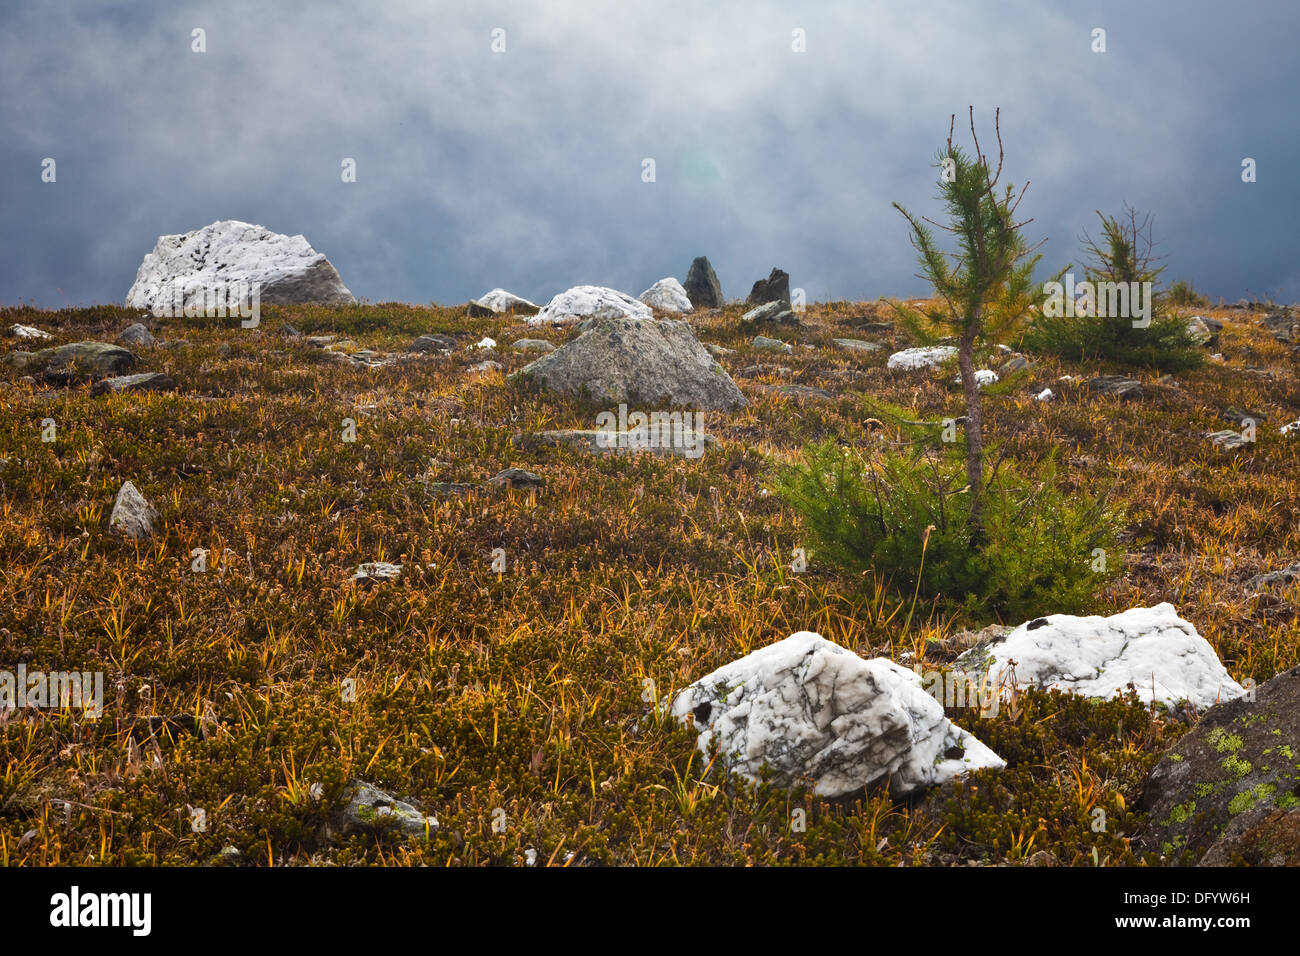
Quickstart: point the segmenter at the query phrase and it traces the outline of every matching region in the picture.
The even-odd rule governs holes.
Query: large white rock
[[[483,313],[502,314],[506,313],[534,315],[540,310],[538,305],[498,287],[488,292],[478,299],[473,301],[472,305],[478,307],[477,311]]]
[[[843,796],[885,779],[895,796],[946,782],[971,770],[1003,767],[1006,763],[981,742],[946,719],[941,704],[922,689],[920,676],[886,659],[867,660],[811,632],[800,632],[723,666],[677,694],[669,713],[682,720],[690,713],[700,733],[698,747],[708,755],[715,742],[730,771],[757,781],[766,764],[771,782],[783,786],[807,785],[824,796]]]
[[[693,311],[693,307],[683,286],[675,278],[667,277],[656,282],[639,297],[640,301],[657,311],[672,313],[689,313]]]
[[[535,316],[528,319],[529,324],[544,324],[596,318],[620,318],[651,319],[654,315],[648,306],[626,294],[610,288],[586,285],[571,288],[557,295]]]
[[[918,369],[938,365],[957,355],[958,349],[951,346],[934,346],[928,347],[909,348],[892,354],[887,361],[887,368],[892,369]]]
[[[1191,623],[1181,618],[1172,604],[1162,603],[1152,607],[1136,607],[1109,617],[1056,614],[1022,624],[997,643],[974,648],[961,656],[953,667],[978,678],[986,674],[991,686],[1002,686],[1004,695],[1009,693],[1013,674],[1015,685],[1060,690],[1096,698],[1109,698],[1126,692],[1131,683],[1141,700],[1171,707],[1185,700],[1199,709],[1244,695],[1246,691],[1231,678],[1213,650]]]
[[[21,324],[15,324],[10,327],[11,334],[21,339],[36,340],[48,340],[53,338],[52,335],[38,328]]]
[[[239,279],[259,288],[261,304],[292,304],[297,303],[352,304],[355,300],[328,259],[314,250],[302,235],[290,236],[274,233],[261,226],[234,220],[219,221],[189,233],[160,236],[153,251],[145,256],[125,303],[130,308],[153,309],[156,298],[171,304],[176,281],[195,288],[227,287]]]
[[[989,385],[996,384],[999,380],[997,373],[991,370],[985,369],[980,369],[973,372],[977,387],[983,387]],[[953,381],[957,384],[961,384],[961,377],[959,373]]]

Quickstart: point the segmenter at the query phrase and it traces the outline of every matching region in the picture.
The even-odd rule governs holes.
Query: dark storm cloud
[[[636,295],[664,274],[682,277],[693,255],[709,254],[730,297],[778,264],[815,300],[923,292],[895,201],[935,214],[933,158],[955,110],[963,144],[966,106],[972,103],[987,147],[994,106],[1002,107],[1009,180],[1033,182],[1024,205],[1031,239],[1046,237],[1044,271],[1077,259],[1078,233],[1126,201],[1152,213],[1171,277],[1187,276],[1203,291],[1235,299],[1249,292],[1300,300],[1293,224],[1300,203],[1292,165],[1299,141],[1295,3],[973,3],[613,3],[549,0],[545,3],[36,4],[0,12],[0,171],[3,193],[0,300],[53,306],[122,300],[157,237],[233,217],[305,237],[334,262],[354,294],[373,300],[460,302],[497,284],[539,300],[576,283],[609,284]],[[1259,182],[1242,184],[1239,163],[1248,155],[1259,163]],[[58,183],[40,182],[41,159],[57,160]],[[1107,29],[1107,53],[1090,52],[1092,28]],[[340,182],[342,158],[357,160],[358,182]],[[189,51],[195,27],[206,29],[208,53]],[[505,29],[506,53],[491,52],[492,29]],[[654,158],[657,182],[641,182],[643,159]],[[807,53],[790,49],[795,28],[806,31]]]

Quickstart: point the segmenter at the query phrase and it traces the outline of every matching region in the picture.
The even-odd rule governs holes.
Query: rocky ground
[[[7,351],[0,377],[0,668],[102,670],[107,686],[100,720],[71,709],[0,711],[0,864],[520,864],[801,863],[1078,865],[1297,861],[1295,685],[1300,639],[1300,436],[1295,314],[1274,308],[1188,310],[1205,318],[1207,365],[1174,377],[1029,357],[1023,382],[986,406],[986,433],[1027,464],[1057,450],[1065,485],[1126,506],[1124,574],[1103,598],[1107,614],[1169,602],[1253,699],[1197,711],[1023,689],[994,715],[969,706],[923,713],[897,672],[946,666],[1002,622],[956,619],[910,603],[879,582],[790,557],[806,544],[796,517],[771,494],[772,467],[826,436],[863,449],[893,437],[872,417],[871,402],[889,402],[930,421],[963,414],[953,374],[912,353],[879,304],[703,309],[683,317],[705,348],[672,331],[635,347],[686,350],[705,402],[698,454],[618,454],[592,432],[618,393],[566,392],[565,369],[593,378],[613,360],[576,362],[553,350],[581,334],[625,336],[616,318],[578,329],[520,309],[265,304],[256,329],[230,319],[141,316],[140,309],[0,310]],[[890,667],[835,660],[858,678],[898,687],[902,708],[949,743],[973,736],[999,758],[939,788],[818,793],[812,780],[727,777],[663,703],[686,699],[702,727],[717,718],[680,690],[751,652],[805,630]],[[898,747],[893,711],[880,718],[896,767],[914,767],[915,748]],[[1011,352],[990,363],[1004,378],[1027,362]],[[548,354],[546,378],[513,375]],[[671,306],[678,290],[659,286],[654,307]],[[672,378],[665,365],[638,386]]]

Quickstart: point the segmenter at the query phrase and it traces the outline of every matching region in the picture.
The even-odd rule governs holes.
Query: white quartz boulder
[[[716,745],[728,770],[754,781],[765,778],[780,786],[809,786],[822,796],[842,796],[880,781],[896,796],[944,783],[973,770],[1004,767],[1006,763],[972,735],[946,720],[941,704],[923,690],[920,676],[884,658],[866,660],[814,633],[805,630],[719,668],[681,691],[672,702],[670,714],[684,721],[689,714],[700,734],[697,746],[708,755]]]
[[[315,251],[302,235],[288,236],[271,232],[262,226],[227,219],[184,234],[160,236],[153,251],[145,256],[126,300],[127,307],[153,310],[156,300],[163,309],[174,305],[176,284],[182,284],[187,302],[193,289],[201,293],[219,288],[227,295],[232,284],[240,281],[258,289],[261,304],[319,303],[333,305],[354,303],[354,298],[327,257]]]
[[[891,354],[887,362],[887,368],[892,369],[920,369],[938,365],[957,355],[957,348],[949,346],[926,347],[910,348]]]
[[[1172,604],[1163,603],[1150,607],[1136,607],[1108,617],[1056,614],[1024,623],[1007,634],[1003,640],[970,649],[953,666],[979,680],[985,674],[991,686],[1002,687],[1004,696],[1013,686],[1055,689],[1100,699],[1126,693],[1131,685],[1142,701],[1172,707],[1185,701],[1200,709],[1245,695],[1245,690],[1231,678],[1211,646],[1191,623],[1181,618]]]
[[[480,317],[502,314],[536,315],[540,309],[538,305],[498,287],[471,302],[469,311],[473,315]]]
[[[52,335],[38,328],[21,324],[13,324],[10,329],[11,334],[21,339],[34,340],[48,340],[53,338]]]
[[[999,380],[997,373],[991,370],[985,369],[980,369],[974,371],[974,376],[977,387],[983,387],[989,385],[996,384]],[[957,384],[961,384],[961,377],[959,373],[953,381]]]
[[[640,301],[656,311],[670,313],[689,313],[693,311],[693,307],[683,286],[675,278],[669,277],[657,281],[639,297]]]
[[[617,290],[596,286],[584,285],[571,288],[557,295],[536,315],[528,319],[529,324],[546,324],[600,318],[618,318],[651,319],[653,314],[649,306]]]

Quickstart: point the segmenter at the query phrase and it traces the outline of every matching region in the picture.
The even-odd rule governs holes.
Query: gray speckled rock
[[[754,337],[751,344],[754,348],[790,354],[793,350],[789,344],[779,340],[759,335]]]
[[[543,339],[521,338],[512,343],[512,350],[520,352],[533,352],[546,354],[556,350],[556,346],[552,343]]]
[[[158,515],[130,480],[122,485],[115,500],[109,523],[110,528],[135,540],[145,539],[152,534],[154,522],[158,519]]]
[[[557,391],[574,395],[584,390],[597,401],[653,405],[662,402],[710,410],[739,408],[748,403],[725,370],[709,355],[685,320],[649,320],[625,317],[599,317],[582,323],[578,337],[520,370],[513,378],[532,378]]]
[[[539,488],[545,486],[545,479],[539,475],[517,467],[511,467],[500,472],[488,480],[488,484],[497,487],[509,487],[518,489]]]
[[[451,351],[457,349],[457,342],[443,335],[425,334],[420,336],[408,347],[407,351],[415,353],[430,353]]]
[[[839,347],[855,351],[879,351],[883,350],[883,346],[879,343],[856,339],[848,338],[834,338],[833,343]]]
[[[1144,395],[1143,389],[1140,382],[1123,376],[1115,375],[1108,375],[1095,377],[1085,383],[1085,387],[1090,391],[1096,394],[1113,396],[1124,400],[1141,399]]]
[[[402,565],[385,562],[368,562],[360,565],[354,575],[353,580],[358,582],[390,580],[397,579],[402,573]]]
[[[799,321],[793,312],[788,302],[784,300],[777,300],[759,306],[745,313],[742,317],[742,322],[754,322],[762,324],[798,325]]]
[[[139,391],[158,391],[175,389],[178,383],[163,373],[151,372],[101,379],[90,389],[93,396],[108,393]]]
[[[141,323],[134,323],[126,328],[117,336],[116,341],[119,345],[134,347],[148,347],[156,344],[155,338],[149,330]]]
[[[1231,430],[1221,430],[1207,433],[1206,438],[1219,449],[1225,451],[1236,451],[1254,444],[1243,433]]]
[[[1300,579],[1300,562],[1295,562],[1283,568],[1276,570],[1255,575],[1246,582],[1247,589],[1253,591],[1270,588],[1287,586]]]
[[[1204,316],[1192,316],[1186,320],[1187,333],[1195,344],[1213,348],[1217,346],[1219,338],[1218,333],[1222,326],[1221,322],[1217,323],[1220,329],[1213,328]]]
[[[124,374],[130,371],[138,362],[137,355],[120,346],[94,341],[85,341],[40,350],[32,353],[12,353],[8,358],[19,356],[17,360],[7,363],[35,374],[49,374],[61,372],[91,376]]]
[[[347,803],[343,811],[343,823],[345,832],[395,828],[408,835],[423,836],[438,829],[439,824],[435,817],[423,814],[413,805],[395,798],[367,783],[357,780],[350,783],[347,793]]]
[[[1282,311],[1268,314],[1261,320],[1261,324],[1279,341],[1288,344],[1294,343],[1300,340],[1300,324],[1294,315],[1287,311]]]

